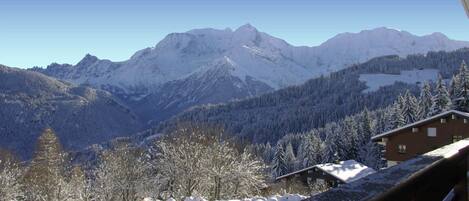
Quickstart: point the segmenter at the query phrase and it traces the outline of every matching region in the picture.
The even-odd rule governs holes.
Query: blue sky
[[[0,0],[0,64],[17,67],[45,66],[53,62],[75,64],[87,53],[115,61],[126,60],[137,50],[154,45],[170,32],[184,32],[191,29],[209,27],[222,29],[228,27],[234,29],[248,22],[262,31],[283,39],[294,45],[316,46],[340,32],[352,32],[384,26],[408,31],[418,35],[441,32],[454,39],[469,41],[469,20],[465,15],[459,0],[269,0],[108,0]]]

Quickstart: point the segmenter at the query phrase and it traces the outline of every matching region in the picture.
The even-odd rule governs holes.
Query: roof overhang
[[[329,170],[326,170],[329,168],[336,169],[341,167],[327,167],[330,166],[338,165],[351,166],[350,162],[355,168],[358,164],[359,166],[360,172],[364,172],[365,171],[369,173],[367,174],[371,174],[375,172],[372,168],[370,168],[365,165],[358,162],[354,160],[349,160],[345,161],[340,161],[339,164],[327,163],[321,164],[317,164],[297,171],[287,174],[281,176],[276,178],[275,181],[277,181],[294,176],[300,173],[315,169],[331,176],[344,183],[347,183],[359,179],[364,176],[358,177],[359,175],[355,174],[355,179],[346,178],[346,179],[342,178],[339,176],[333,173]],[[344,169],[351,170],[350,166],[349,168],[342,168]],[[347,171],[343,171],[341,173],[345,172]]]
[[[378,141],[383,138],[391,135],[403,130],[418,126],[419,126],[433,120],[447,116],[453,114],[464,117],[469,118],[469,113],[467,113],[455,110],[451,110],[444,112],[425,119],[423,120],[418,121],[414,123],[409,124],[402,127],[391,130],[378,135],[371,137],[372,141]]]
[[[467,15],[468,15],[469,18],[469,0],[461,0],[462,3]]]

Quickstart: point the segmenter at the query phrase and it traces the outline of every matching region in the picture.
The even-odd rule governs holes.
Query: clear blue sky
[[[18,67],[46,66],[52,62],[75,64],[87,53],[115,61],[126,60],[137,50],[153,46],[167,34],[173,32],[184,32],[190,29],[212,27],[221,29],[229,27],[234,29],[249,22],[260,30],[283,39],[294,45],[316,46],[340,32],[357,32],[361,30],[384,26],[404,30],[420,35],[436,32],[441,32],[454,39],[469,40],[469,20],[465,15],[459,0],[112,0],[0,0],[0,64]]]

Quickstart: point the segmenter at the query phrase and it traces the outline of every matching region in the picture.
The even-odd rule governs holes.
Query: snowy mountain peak
[[[238,29],[237,28],[235,32],[256,32],[258,31],[255,27],[248,23],[247,24],[240,26]]]
[[[76,66],[87,66],[97,62],[99,60],[98,57],[94,56],[90,54],[86,54],[84,58],[76,64],[78,65]]]
[[[209,28],[196,29],[183,33],[175,33],[169,34],[154,47],[143,49],[135,53],[129,60],[121,62],[112,62],[108,60],[101,60],[94,56],[87,54],[76,66],[65,68],[49,68],[41,72],[78,84],[86,83],[98,87],[129,95],[150,93],[161,89],[164,85],[185,79],[192,75],[207,72],[218,72],[210,75],[225,75],[242,82],[256,81],[256,85],[266,85],[265,89],[278,89],[289,86],[300,84],[309,79],[345,68],[351,65],[363,62],[375,57],[387,55],[394,55],[405,56],[411,54],[422,54],[432,51],[449,51],[469,46],[469,42],[461,42],[448,39],[441,34],[435,33],[432,37],[411,35],[410,33],[384,27],[353,33],[340,34],[317,47],[295,47],[280,39],[258,30],[250,24],[245,24],[234,31],[227,29],[222,30]]]
[[[449,40],[449,38],[444,34],[440,32],[435,32],[430,35],[431,36],[438,39]]]

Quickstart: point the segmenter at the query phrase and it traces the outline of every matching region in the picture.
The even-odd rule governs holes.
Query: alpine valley
[[[3,117],[0,127],[7,135],[0,135],[0,142],[15,140],[19,145],[7,144],[12,148],[19,150],[30,145],[32,132],[37,132],[37,128],[22,127],[25,121],[41,121],[38,126],[52,126],[64,142],[80,141],[80,143],[64,143],[68,148],[79,149],[95,143],[100,143],[119,136],[129,136],[148,128],[152,128],[194,106],[210,104],[221,104],[236,100],[250,101],[261,100],[257,97],[275,97],[275,94],[307,88],[311,92],[328,89],[310,88],[312,83],[320,83],[312,87],[331,86],[321,80],[328,79],[334,81],[334,74],[368,65],[364,70],[355,70],[354,79],[344,79],[334,83],[343,88],[356,84],[363,86],[365,80],[357,81],[360,74],[367,74],[367,80],[374,73],[386,73],[375,68],[386,66],[392,69],[393,74],[399,74],[401,70],[411,70],[415,68],[433,68],[441,71],[444,66],[407,65],[401,69],[397,66],[388,66],[390,58],[394,61],[404,60],[408,55],[417,55],[418,61],[428,61],[435,58],[426,54],[451,54],[437,51],[453,51],[469,46],[469,42],[451,40],[441,33],[419,36],[403,31],[385,28],[378,28],[357,33],[342,33],[315,47],[293,46],[283,40],[259,31],[248,23],[235,30],[197,29],[182,33],[173,33],[168,35],[155,46],[138,51],[126,61],[116,62],[87,55],[75,65],[53,63],[46,68],[36,67],[27,70],[5,67],[1,68],[2,81],[0,85],[0,111]],[[238,106],[243,101],[237,101],[214,110],[198,108],[204,116],[199,116],[204,122],[211,116],[224,115],[226,120],[231,114],[241,118]],[[325,100],[331,100],[329,96],[318,102],[323,96],[317,96],[314,103],[326,104]],[[182,114],[182,117],[195,119],[193,110]],[[363,65],[358,65],[376,57],[395,55],[373,60]],[[337,118],[343,114],[351,114],[359,109],[336,114]],[[306,130],[302,129],[286,129],[290,132]],[[390,103],[388,99],[375,107]],[[359,93],[366,94],[365,87],[360,89]],[[79,120],[88,126],[74,124]],[[268,137],[262,136],[257,139],[261,142]],[[260,114],[265,108],[252,111]],[[275,133],[276,138],[287,133]],[[282,107],[275,106],[276,111],[282,111]],[[460,50],[452,53],[453,56],[459,52],[468,50]],[[318,111],[324,113],[331,112],[323,109]],[[347,97],[355,92],[342,94]],[[206,115],[212,111],[218,114]],[[379,93],[378,89],[369,93]]]

